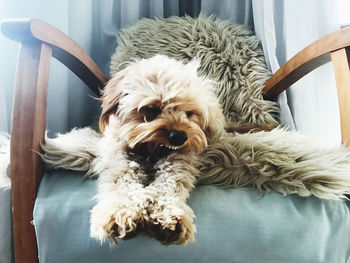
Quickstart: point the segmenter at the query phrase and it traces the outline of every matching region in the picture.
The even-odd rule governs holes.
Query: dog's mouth
[[[146,142],[147,150],[149,155],[156,155],[165,148],[166,150],[175,151],[181,149],[184,145],[179,146],[175,146],[160,144],[156,144],[153,142]]]
[[[170,153],[171,152],[176,151],[184,147],[185,144],[184,144],[180,146],[176,146],[161,144],[157,144],[153,142],[145,142],[147,143],[143,143],[146,145],[147,151],[148,156],[153,157],[162,157],[165,155]]]
[[[145,142],[138,145],[133,149],[131,150],[134,152],[141,156],[142,156],[148,160],[153,160],[158,159],[164,157],[172,152],[182,149],[185,145],[185,144],[180,146],[176,146],[161,144],[150,141],[151,142]]]

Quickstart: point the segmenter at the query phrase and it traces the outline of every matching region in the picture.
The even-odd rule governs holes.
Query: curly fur
[[[93,169],[98,176],[98,186],[97,205],[91,210],[91,236],[102,241],[110,237],[129,238],[141,230],[153,236],[165,244],[185,244],[194,239],[195,227],[193,223],[194,213],[186,203],[190,190],[194,187],[198,171],[194,165],[200,153],[207,147],[208,143],[222,133],[225,121],[219,102],[212,92],[212,82],[197,76],[197,62],[185,64],[158,54],[152,58],[131,63],[127,67],[116,74],[103,90],[100,126],[103,136],[99,143],[97,157],[94,161]],[[179,144],[173,144],[169,138],[170,131],[182,131],[188,136]]]
[[[185,64],[158,54],[151,59],[141,60],[131,63],[112,78],[103,90],[100,124],[101,136],[89,129],[74,130],[68,134],[60,135],[54,139],[50,139],[42,146],[45,153],[41,156],[48,163],[56,167],[70,168],[76,170],[85,170],[98,175],[98,188],[97,203],[91,211],[91,236],[101,241],[118,238],[127,239],[144,232],[158,239],[164,244],[185,244],[194,240],[195,227],[193,223],[194,213],[186,203],[190,191],[194,186],[199,172],[195,164],[199,155],[211,142],[216,140],[224,132],[225,120],[221,107],[213,91],[213,82],[197,75],[197,62]],[[183,131],[187,136],[186,140],[178,144],[171,143],[169,136],[170,131]]]
[[[130,62],[140,58],[150,58],[157,54],[162,54],[187,63],[195,59],[200,60],[199,74],[215,81],[214,91],[219,99],[226,117],[233,122],[243,123],[248,122],[254,124],[263,125],[267,123],[275,123],[279,111],[274,102],[262,100],[262,90],[269,74],[259,41],[252,31],[244,26],[209,16],[201,15],[197,18],[185,17],[172,17],[164,19],[142,19],[135,24],[122,30],[118,37],[118,46],[111,59],[110,74],[112,76],[121,69],[127,66],[126,62]]]

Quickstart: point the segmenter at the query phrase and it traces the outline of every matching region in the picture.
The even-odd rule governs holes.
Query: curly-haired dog
[[[75,130],[52,139],[47,139],[43,146],[44,160],[54,166],[75,169],[98,175],[98,186],[97,203],[91,211],[91,236],[100,240],[121,238],[125,239],[133,237],[140,232],[145,232],[166,244],[184,244],[193,240],[196,229],[193,223],[194,213],[186,203],[189,193],[197,182],[218,184],[227,187],[254,186],[261,190],[271,188],[285,194],[295,193],[304,196],[314,195],[323,198],[341,199],[350,189],[350,151],[344,147],[332,149],[313,142],[300,135],[277,128],[269,132],[259,130],[271,129],[271,126],[259,127],[252,125],[231,125],[226,123],[220,104],[212,91],[212,81],[198,76],[196,61],[185,65],[180,62],[161,55],[141,60],[131,63],[112,78],[103,90],[102,103],[102,113],[100,117],[100,134],[89,128]],[[227,133],[224,128],[228,126],[231,132]],[[252,129],[254,132],[239,134]]]
[[[103,134],[94,167],[94,172],[99,175],[97,203],[91,212],[91,236],[101,240],[112,237],[126,238],[133,235],[137,230],[147,228],[146,230],[164,243],[171,242],[181,244],[193,240],[195,229],[193,223],[194,213],[186,203],[190,191],[194,186],[198,172],[194,164],[197,160],[198,154],[204,150],[212,137],[222,133],[224,125],[224,118],[216,97],[211,94],[210,87],[211,81],[197,77],[195,64],[184,65],[177,61],[158,55],[148,60],[141,60],[131,64],[125,69],[116,74],[103,90],[102,105],[102,113],[100,117],[100,129]]]
[[[213,138],[224,132],[225,119],[217,99],[211,92],[212,81],[197,77],[197,66],[195,62],[186,65],[164,56],[159,55],[150,59],[137,61],[115,75],[104,88],[102,99],[102,111],[99,124],[102,134],[94,153],[96,157],[93,162],[93,173],[98,174],[98,188],[97,203],[91,211],[91,236],[102,241],[111,237],[128,238],[141,231],[145,231],[164,243],[184,244],[194,239],[195,227],[193,223],[194,213],[186,203],[190,191],[194,186],[199,172],[195,165],[199,155]]]

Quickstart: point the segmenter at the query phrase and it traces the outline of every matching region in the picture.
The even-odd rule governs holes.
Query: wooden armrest
[[[25,19],[23,20],[6,20],[1,22],[1,31],[9,38],[21,42],[17,65],[15,85],[11,129],[11,142],[10,157],[12,206],[15,260],[18,263],[27,263],[38,262],[35,231],[31,222],[33,218],[33,211],[37,190],[44,171],[43,163],[37,153],[42,151],[40,145],[45,139],[47,94],[51,57],[55,57],[70,69],[90,87],[99,96],[99,89],[107,80],[103,73],[82,48],[61,31],[37,19]]]
[[[350,61],[350,27],[346,27],[328,35],[314,42],[298,53],[286,63],[274,74],[267,81],[263,90],[265,99],[273,99],[290,86],[304,76],[316,68],[332,60],[335,77],[336,81],[340,114],[341,127],[342,143],[350,147]]]
[[[318,67],[326,63],[331,61],[331,53],[340,49],[350,46],[350,27],[346,27],[328,35],[314,42],[302,50],[289,60],[274,74],[268,79],[263,90],[265,98],[270,99],[274,99],[282,92],[294,83],[307,74]]]
[[[98,95],[100,94],[99,87],[102,87],[107,80],[103,73],[85,51],[74,41],[61,31],[54,27],[38,19],[31,19],[15,19],[3,20],[1,23],[1,30],[4,35],[10,39],[24,43],[25,42],[40,41],[44,43],[49,44],[52,50],[52,56],[64,64]]]

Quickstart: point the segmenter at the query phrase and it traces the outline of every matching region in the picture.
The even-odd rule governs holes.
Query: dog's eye
[[[193,112],[189,111],[187,111],[186,114],[188,118],[192,116],[193,114]]]
[[[143,107],[140,111],[140,113],[144,115],[146,121],[151,121],[155,119],[162,111],[159,107]]]

